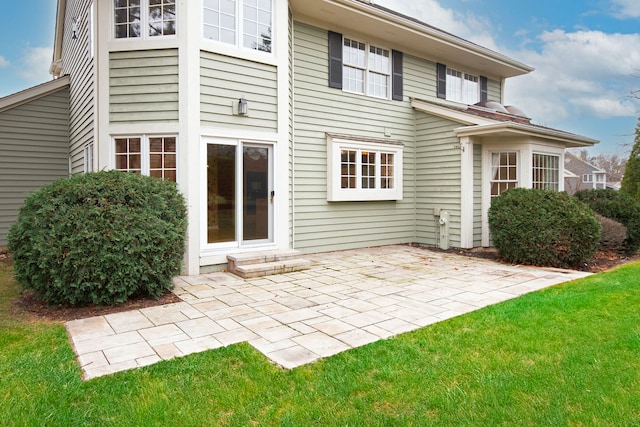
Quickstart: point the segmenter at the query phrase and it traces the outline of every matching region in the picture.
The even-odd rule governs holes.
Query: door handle
[[[274,199],[275,193],[275,191],[271,191],[270,194],[270,200],[272,204]]]

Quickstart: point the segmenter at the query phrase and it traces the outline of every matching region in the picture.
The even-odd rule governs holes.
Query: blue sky
[[[495,50],[536,68],[532,74],[507,80],[506,102],[520,107],[537,123],[601,140],[591,153],[627,154],[633,141],[633,134],[640,111],[640,101],[627,97],[631,90],[640,89],[640,0],[418,0],[374,0],[379,4],[420,19],[435,26]],[[6,20],[0,28],[0,98],[51,79],[48,73],[52,53],[56,0],[22,0],[4,4]]]

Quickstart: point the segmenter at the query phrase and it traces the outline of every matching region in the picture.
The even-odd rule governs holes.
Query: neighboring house
[[[46,184],[56,179],[69,176],[69,78],[64,77],[0,99],[0,248],[7,245],[6,237],[10,227],[15,220],[26,196]]]
[[[567,151],[564,158],[565,162],[565,171],[564,175],[565,189],[570,195],[580,190],[587,189],[602,189],[607,188],[606,171],[603,170],[581,158]]]
[[[297,248],[304,253],[412,242],[433,246],[467,248],[489,245],[487,212],[491,199],[512,186],[563,189],[565,148],[592,146],[596,140],[532,124],[517,107],[502,107],[506,79],[532,72],[532,67],[414,19],[362,0],[209,0],[182,2],[167,0],[59,0],[52,74],[70,78],[70,159],[72,174],[89,170],[116,169],[175,179],[189,204],[189,224],[184,273],[193,274],[225,264],[227,254],[270,249]]]

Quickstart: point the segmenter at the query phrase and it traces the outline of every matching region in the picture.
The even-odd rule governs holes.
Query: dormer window
[[[234,45],[245,48],[265,52],[272,52],[272,21],[273,9],[272,0],[204,0],[203,38],[223,43]]]
[[[176,34],[176,4],[175,0],[114,0],[114,37],[117,39],[140,38],[147,38],[163,36],[171,36]]]

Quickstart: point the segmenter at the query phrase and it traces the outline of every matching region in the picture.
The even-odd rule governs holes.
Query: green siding
[[[460,169],[461,165],[461,155],[459,147],[459,139],[454,135],[453,130],[461,125],[457,123],[429,115],[416,111],[417,168],[416,179],[416,187],[417,199],[416,206],[417,218],[416,225],[418,242],[430,246],[437,246],[439,229],[437,219],[434,215],[434,209],[438,208],[442,211],[448,211],[450,215],[450,247],[460,247],[461,183]]]
[[[208,52],[201,52],[201,122],[203,126],[271,132],[277,132],[277,71],[275,66],[258,63]],[[249,108],[249,113],[248,117],[233,116],[232,104],[237,102],[242,95],[246,98]]]
[[[173,48],[163,50],[155,50],[124,52],[111,52],[109,59],[109,115],[111,123],[158,122],[177,122],[179,113],[178,106],[178,51]]]
[[[78,26],[77,39],[73,40],[70,31],[64,31],[62,58],[63,69],[61,75],[72,75],[70,85],[70,148],[69,152],[71,169],[72,173],[84,172],[84,146],[93,141],[95,122],[94,100],[95,96],[94,69],[94,59],[90,58],[88,46],[88,26],[83,24]],[[67,2],[65,21],[65,28],[71,28],[73,20],[76,19],[83,23],[87,22],[87,16],[90,0],[75,0]]]
[[[33,192],[42,186],[62,177],[67,177],[69,173],[69,88],[59,91],[0,113],[0,246],[6,246],[6,235],[11,224],[16,220],[19,209],[22,205],[26,195]]]
[[[328,87],[327,40],[327,31],[297,22],[295,24],[294,68],[295,72],[294,91],[295,114],[294,121],[294,192],[295,248],[305,251],[322,251],[415,241],[414,214],[414,114],[407,101],[402,102],[379,99],[345,92]],[[404,172],[403,183],[404,197],[402,201],[368,202],[327,202],[327,184],[326,133],[332,133],[384,139],[385,129],[393,135],[388,139],[400,141],[404,144]]]

